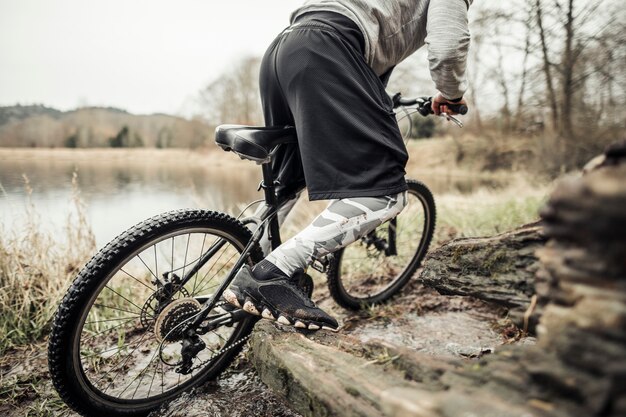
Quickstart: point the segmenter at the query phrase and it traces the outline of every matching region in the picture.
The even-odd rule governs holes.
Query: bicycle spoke
[[[209,366],[229,342],[240,324],[218,328],[202,336],[208,346],[193,359],[194,366],[188,376],[177,373],[161,360],[153,324],[160,314],[174,314],[175,309],[164,310],[171,301],[194,295],[218,285],[239,254],[240,246],[235,246],[221,235],[195,231],[175,234],[138,250],[113,272],[109,274],[109,280],[101,286],[100,293],[91,306],[81,334],[79,356],[87,378],[97,391],[116,398],[141,401],[174,390],[197,377],[203,368]],[[182,278],[207,253],[207,249],[220,249],[193,275],[194,282],[172,297],[167,298],[157,292],[161,287],[152,285],[152,279],[158,279],[159,273],[165,273],[164,268],[180,271]],[[164,347],[166,361],[177,361],[181,359],[180,343],[172,343]],[[175,314],[162,320],[177,320]],[[224,247],[215,247],[225,241]],[[192,259],[199,251],[199,257]]]
[[[94,307],[98,307],[111,309],[115,310],[129,313],[133,314],[136,313],[136,312],[115,307],[102,304],[94,304]],[[136,314],[134,315],[140,316],[140,314]]]
[[[151,379],[150,385],[148,390],[147,397],[149,397],[151,392],[155,377],[158,369],[158,365],[154,367],[154,372]],[[178,386],[180,383],[180,373],[179,375]]]
[[[187,242],[186,247],[184,260],[183,265],[182,276],[185,276],[185,270],[187,261],[187,257],[188,253],[189,245],[191,239],[191,235],[189,234],[187,237]]]
[[[119,293],[111,288],[107,285],[105,288],[116,294],[123,299],[127,301],[132,305],[133,305],[135,308],[136,306],[140,313],[142,309],[142,308],[137,305],[130,300]]]
[[[164,391],[164,371],[164,365],[162,361],[160,361],[161,367],[161,391],[162,395]]]
[[[91,335],[90,336],[90,337],[84,340],[83,340],[81,336],[81,342],[86,342],[92,340],[97,336],[115,329],[119,328],[123,326],[130,321],[137,320],[134,318],[132,318],[123,323],[120,324],[104,330],[95,334]]]
[[[226,252],[226,248],[222,249],[220,254],[218,258],[216,259],[208,270],[204,275],[199,284],[201,284],[209,273],[211,272],[213,268],[221,258],[224,254]]]
[[[196,288],[198,273],[197,271],[194,275],[194,281],[191,294],[194,295],[196,295]],[[204,236],[200,252],[199,259],[201,258],[203,253],[204,253],[204,248],[206,240],[206,234],[204,234]],[[218,240],[216,238],[216,240],[214,243]]]
[[[102,354],[110,352],[115,350],[119,350],[120,348],[117,346],[114,347],[97,353],[94,353],[90,355],[85,354],[81,354],[82,357],[90,358],[92,357],[101,356]],[[129,346],[138,343],[138,341],[134,341],[136,342],[130,342],[126,345]]]
[[[154,252],[155,266],[156,276],[158,276],[158,264],[157,257],[156,246],[157,246],[156,244],[152,247],[154,248]]]
[[[138,279],[136,278],[132,275],[127,272],[122,268],[119,270],[124,273],[151,291],[154,291],[154,288],[149,287],[148,285],[142,282]]]
[[[144,339],[147,334],[147,331],[140,339],[137,346],[127,355],[125,357],[124,361],[121,365],[125,365],[132,356],[137,349],[145,342]],[[118,369],[118,367],[114,367],[116,368],[112,368],[97,380],[96,383],[97,384],[109,375],[113,370]],[[108,386],[104,389],[105,394],[106,392],[111,385],[115,382],[115,379],[112,379]]]
[[[154,278],[158,281],[159,281],[158,277],[155,274],[147,265],[143,260],[140,255],[141,254],[137,254],[138,259],[139,259],[148,270]]]
[[[141,378],[139,381],[131,398],[131,399],[135,399],[134,398],[146,372],[152,364],[154,360],[156,357],[158,351],[158,347],[153,354],[152,357],[146,367],[129,383],[123,391],[117,395],[122,396],[125,391],[131,386],[132,386],[133,382],[137,380],[137,379],[141,374]]]
[[[206,291],[204,290],[209,290],[214,288],[218,286],[218,284],[212,285],[210,285],[210,281],[211,281],[210,279],[209,282],[197,291],[198,293],[198,295],[202,295],[202,292]],[[209,294],[211,294],[210,292]]]
[[[130,321],[135,319],[137,317],[141,317],[138,315],[133,316],[135,317],[125,317],[119,318],[107,319],[92,321],[85,322],[85,324],[90,324],[108,322],[129,319],[125,321]]]
[[[174,260],[174,237],[172,237],[171,240],[171,249],[172,247],[171,256],[171,270],[174,271],[175,271]]]
[[[206,285],[204,285],[200,290],[199,288],[198,293],[201,293],[206,287],[213,279],[216,275],[220,273],[237,254],[238,256],[238,253],[234,253],[215,274],[213,274],[209,280]],[[208,272],[200,282],[201,283],[202,283],[208,274]]]

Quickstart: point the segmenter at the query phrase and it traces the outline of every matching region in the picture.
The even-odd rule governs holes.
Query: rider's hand
[[[459,114],[451,110],[446,104],[453,104],[458,105],[462,104],[466,105],[467,103],[462,97],[460,101],[451,101],[443,97],[441,93],[438,93],[433,97],[431,106],[434,114],[439,116],[443,112],[449,115],[454,115]]]

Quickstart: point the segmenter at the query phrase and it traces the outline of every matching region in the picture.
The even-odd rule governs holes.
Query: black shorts
[[[390,99],[381,80],[365,61],[360,45],[329,24],[315,19],[298,21],[280,34],[269,47],[261,62],[260,87],[266,126],[296,126],[298,145],[283,146],[275,155],[271,166],[280,183],[277,189],[280,200],[291,195],[306,185],[310,200],[317,200],[390,195],[408,189],[404,177],[408,154],[399,130]]]

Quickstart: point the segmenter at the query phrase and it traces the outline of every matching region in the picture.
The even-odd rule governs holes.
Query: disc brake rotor
[[[148,298],[141,309],[140,318],[141,323],[145,329],[148,329],[151,325],[155,323],[155,318],[159,317],[159,314],[166,308],[161,306],[166,304],[172,299],[172,293],[168,294],[163,288],[160,288]],[[183,287],[175,289],[176,291],[182,299],[189,298],[189,292]]]

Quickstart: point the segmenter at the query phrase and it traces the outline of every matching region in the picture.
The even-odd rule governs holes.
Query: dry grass
[[[25,207],[27,221],[22,230],[9,234],[0,232],[0,333],[4,336],[0,340],[0,353],[19,345],[32,343],[42,338],[46,333],[57,305],[77,271],[95,250],[95,240],[90,227],[86,220],[84,207],[79,195],[76,173],[73,182],[73,199],[68,215],[64,238],[45,231],[44,222],[36,208],[30,202]],[[25,177],[27,191],[30,196],[31,190]]]

